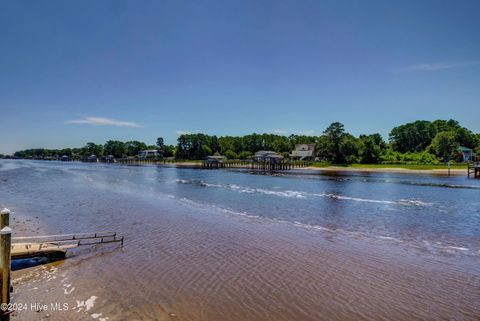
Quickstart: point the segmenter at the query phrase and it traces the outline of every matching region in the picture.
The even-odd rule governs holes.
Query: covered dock
[[[207,169],[232,168],[246,168],[254,170],[271,171],[288,170],[296,168],[308,167],[312,163],[308,161],[286,159],[281,155],[273,151],[259,151],[249,159],[245,160],[231,159],[227,159],[223,156],[208,156],[203,162],[203,167]]]
[[[479,178],[480,178],[480,162],[475,162],[473,163],[469,163],[468,166],[468,177]]]

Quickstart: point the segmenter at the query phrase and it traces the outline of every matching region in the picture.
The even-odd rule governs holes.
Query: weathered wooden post
[[[9,222],[10,210],[6,208],[5,208],[0,211],[0,230],[7,226],[9,226]]]
[[[0,211],[0,260],[1,282],[1,300],[0,304],[2,309],[1,314],[1,321],[7,321],[10,319],[8,310],[10,302],[10,282],[11,260],[11,236],[12,232],[9,226],[9,220],[10,212],[7,208]]]

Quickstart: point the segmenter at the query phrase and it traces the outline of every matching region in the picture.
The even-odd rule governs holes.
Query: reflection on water
[[[478,315],[480,276],[480,182],[463,177],[370,173],[326,174],[312,173],[272,175],[254,175],[240,171],[180,169],[165,167],[145,167],[46,162],[2,161],[0,165],[0,202],[13,208],[19,213],[36,215],[48,224],[50,233],[66,233],[102,230],[114,230],[127,236],[124,249],[95,248],[76,252],[60,269],[78,282],[70,295],[80,301],[95,296],[95,308],[110,319],[243,320],[333,320],[386,319],[475,319]]]

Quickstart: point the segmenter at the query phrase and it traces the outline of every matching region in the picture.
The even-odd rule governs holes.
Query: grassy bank
[[[444,164],[435,164],[437,165],[429,164],[354,164],[344,165],[332,164],[321,162],[311,164],[312,167],[322,168],[333,167],[331,166],[338,167],[342,167],[356,169],[354,168],[361,169],[383,169],[394,168],[398,169],[419,170],[447,170],[448,166]],[[467,164],[452,164],[450,168],[453,169],[467,169]]]

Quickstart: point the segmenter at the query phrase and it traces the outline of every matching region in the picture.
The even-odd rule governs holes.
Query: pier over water
[[[480,162],[476,162],[468,164],[468,177],[479,178],[480,178]]]

